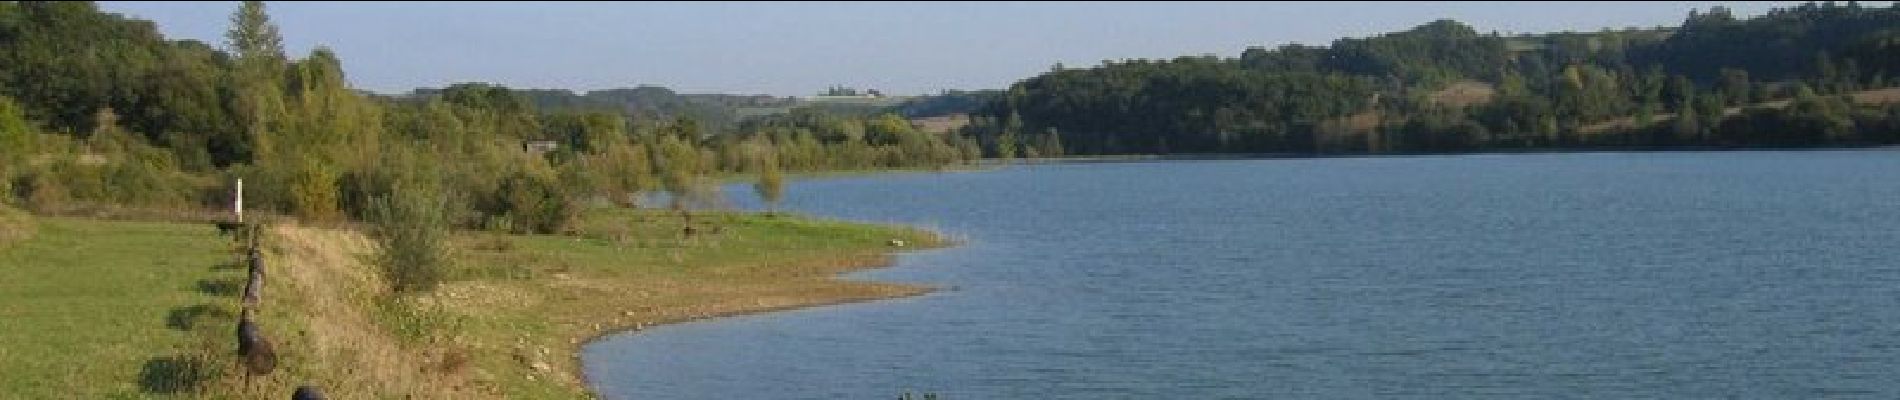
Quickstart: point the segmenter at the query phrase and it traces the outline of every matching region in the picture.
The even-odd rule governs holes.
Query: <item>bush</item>
[[[64,183],[61,171],[71,169],[64,160],[60,160],[23,172],[11,188],[24,206],[36,211],[44,213],[56,212],[66,208],[74,196]]]
[[[339,202],[338,177],[332,168],[312,162],[296,174],[292,180],[290,188],[290,201],[296,215],[310,221],[336,221],[341,215],[338,206]]]
[[[555,180],[523,172],[517,172],[503,180],[492,198],[482,210],[489,218],[489,226],[507,230],[514,233],[558,233],[570,226],[579,211]]]
[[[425,183],[405,182],[392,187],[391,193],[370,199],[372,233],[382,248],[378,262],[393,290],[397,292],[414,292],[431,290],[442,281],[448,260],[445,244],[448,226],[446,198],[439,189]]]
[[[345,215],[351,219],[366,221],[372,219],[372,201],[376,197],[390,192],[393,178],[390,174],[378,169],[366,171],[351,171],[342,175],[338,181],[338,195],[341,208]]]

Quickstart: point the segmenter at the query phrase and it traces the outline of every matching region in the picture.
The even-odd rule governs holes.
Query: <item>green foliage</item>
[[[262,2],[245,2],[234,11],[223,49],[192,41],[167,41],[150,23],[101,12],[92,3],[0,2],[0,97],[0,186],[12,201],[40,211],[95,206],[222,207],[222,181],[244,176],[256,207],[318,220],[371,217],[372,201],[401,181],[393,170],[422,165],[454,166],[427,170],[445,198],[444,219],[452,226],[528,232],[562,232],[577,207],[600,200],[631,207],[647,192],[667,191],[678,208],[717,201],[708,177],[724,174],[893,168],[941,168],[982,157],[1055,157],[1070,154],[1234,152],[1334,153],[1466,151],[1499,148],[1688,145],[1707,146],[1856,145],[1900,142],[1900,113],[1839,98],[1843,91],[1885,84],[1896,71],[1894,23],[1900,10],[1803,4],[1744,21],[1719,10],[1692,15],[1681,28],[1515,36],[1486,35],[1454,21],[1437,21],[1401,32],[1312,46],[1247,49],[1236,58],[1204,57],[1108,62],[1093,68],[1058,68],[998,91],[953,92],[887,107],[827,107],[767,96],[694,95],[653,87],[575,93],[467,82],[399,97],[366,96],[349,87],[336,53],[320,47],[299,59],[289,59]],[[925,133],[905,118],[974,111],[969,126],[950,134]],[[551,152],[526,145],[539,140],[558,144]]]
[[[502,179],[498,189],[480,210],[489,216],[489,226],[495,228],[517,233],[560,233],[574,221],[578,208],[569,199],[557,180],[552,177],[523,171]]]
[[[1360,39],[1341,39],[1326,47],[1290,45],[1275,49],[1249,48],[1237,58],[1181,57],[1170,60],[1107,61],[1091,69],[1059,68],[1016,83],[972,119],[971,130],[1001,158],[1052,153],[1035,132],[1058,128],[1063,150],[1083,154],[1230,152],[1265,153],[1470,151],[1491,148],[1689,145],[1771,146],[1787,142],[1758,135],[1724,134],[1735,108],[1793,98],[1783,88],[1805,82],[1823,96],[1874,86],[1900,68],[1900,60],[1890,56],[1900,47],[1900,9],[1848,7],[1809,3],[1743,21],[1721,8],[1691,15],[1681,28],[1508,36],[1481,34],[1453,21],[1436,21],[1406,31]],[[1859,127],[1880,124],[1888,117],[1861,107],[1860,112],[1784,109],[1791,114],[1830,114],[1826,117],[1787,116],[1827,132],[1823,144],[1878,144],[1890,136]],[[1471,87],[1486,88],[1490,93],[1469,92]]]
[[[500,113],[524,113],[532,110],[527,99],[504,87],[482,83],[463,83],[450,86],[442,91],[441,99],[451,104],[472,109],[489,110]]]
[[[1056,71],[1018,83],[990,114],[1004,123],[994,135],[1019,138],[1050,128],[1060,129],[1069,148],[1088,154],[1235,151],[1291,147],[1312,148],[1311,129],[1323,119],[1362,110],[1371,96],[1371,81],[1340,74],[1264,71],[1217,59],[1184,57],[1169,61],[1134,60],[1120,63],[1107,63],[1099,68]],[[1016,150],[1003,147],[1024,144],[1020,139],[994,140],[999,159]]]
[[[749,110],[770,110],[790,107],[796,101],[788,98],[714,94],[680,94],[666,88],[654,86],[600,90],[577,94],[567,90],[549,89],[512,89],[515,93],[526,99],[534,109],[551,114],[582,113],[594,114],[614,113],[636,121],[665,121],[677,118],[688,118],[699,122],[711,130],[728,131],[744,118],[742,114]],[[413,96],[426,97],[441,95],[445,89],[425,89],[415,89]]]
[[[290,209],[293,214],[306,220],[317,221],[334,221],[340,219],[342,212],[339,208],[340,196],[338,185],[339,175],[333,168],[314,161],[306,161],[291,179],[289,190]]]
[[[702,176],[702,168],[700,154],[697,148],[679,135],[667,135],[661,137],[659,142],[653,150],[655,152],[652,158],[661,186],[670,196],[670,207],[682,210],[696,193],[703,191],[701,187],[705,182]]]
[[[29,155],[37,152],[33,145],[33,135],[20,107],[10,98],[0,95],[0,204],[5,204],[11,199],[14,171],[27,160]]]
[[[1043,134],[1037,136],[1037,142],[1035,147],[1040,157],[1047,157],[1051,158],[1062,157],[1065,153],[1059,133],[1055,128],[1051,127]]]
[[[372,209],[372,202],[376,197],[385,195],[393,190],[395,174],[385,169],[369,169],[371,170],[349,171],[338,178],[338,205],[346,217],[357,220],[369,220],[373,214]]]
[[[994,139],[993,152],[997,159],[1010,160],[1017,158],[1021,142],[1022,118],[1020,114],[1012,114],[1006,121],[999,135]]]
[[[19,104],[10,98],[0,95],[0,148],[7,151],[0,153],[1,161],[16,161],[23,156],[31,144],[31,139],[28,135],[33,132]]]
[[[84,141],[72,141],[59,136],[28,134],[7,139],[20,153],[0,157],[0,176],[8,176],[8,193],[32,210],[55,213],[107,207],[126,206],[162,209],[175,209],[192,206],[207,188],[199,180],[179,170],[172,153],[148,144],[141,138],[117,126],[115,114],[109,109],[100,109],[95,116],[98,126]]]
[[[423,179],[411,179],[396,182],[387,195],[372,197],[370,201],[370,221],[373,225],[372,233],[381,247],[378,263],[392,289],[397,292],[414,292],[431,290],[441,282],[449,260],[445,244],[448,226],[446,197],[435,187]]]
[[[223,140],[211,140],[235,133],[220,94],[224,89],[223,55],[202,43],[186,41],[166,42],[151,23],[105,13],[89,2],[7,2],[0,5],[0,47],[8,51],[0,51],[0,94],[18,100],[26,117],[45,126],[46,131],[82,135],[94,130],[93,115],[98,108],[112,108],[127,117],[120,124],[159,143],[219,143],[219,148],[206,153],[218,159],[229,159],[234,148]]]
[[[653,175],[653,165],[649,158],[649,151],[643,144],[619,142],[606,148],[601,155],[602,159],[598,164],[603,168],[596,174],[609,180],[601,187],[614,203],[625,206],[637,205],[637,194],[653,189],[656,185]]]
[[[44,212],[57,210],[66,204],[72,196],[70,192],[62,182],[61,176],[71,176],[65,172],[73,168],[71,163],[64,160],[56,160],[20,173],[11,188],[14,196],[18,198],[20,203],[31,209]]]
[[[231,18],[231,29],[226,33],[227,44],[240,59],[249,58],[280,58],[284,56],[278,28],[271,22],[262,1],[244,1]]]
[[[278,149],[274,139],[285,130],[284,119],[287,113],[283,85],[286,62],[277,28],[269,19],[261,1],[247,1],[232,15],[232,27],[226,34],[227,44],[233,55],[235,65],[232,74],[232,109],[243,130],[242,146],[249,151],[246,155],[252,161],[276,161],[275,157],[289,149]]]
[[[746,107],[790,107],[791,100],[754,96],[688,95],[656,87],[597,91],[578,96],[566,91],[516,90],[492,84],[463,83],[402,98],[371,98],[349,88],[336,53],[320,46],[302,59],[286,58],[280,34],[261,1],[238,5],[220,49],[196,41],[166,41],[150,23],[101,12],[90,3],[0,2],[0,67],[0,96],[20,100],[0,105],[0,141],[27,138],[17,127],[45,126],[47,132],[78,139],[121,130],[144,140],[110,139],[110,149],[72,148],[39,150],[28,167],[26,151],[8,151],[0,167],[3,182],[31,181],[29,185],[5,191],[66,209],[76,202],[119,201],[101,181],[136,189],[127,193],[138,202],[181,204],[213,199],[201,182],[174,182],[185,175],[243,177],[252,185],[253,207],[319,220],[366,217],[367,199],[386,182],[378,177],[383,151],[421,147],[433,161],[458,166],[441,172],[454,210],[450,219],[461,226],[514,225],[512,212],[491,213],[477,207],[501,203],[504,180],[524,170],[552,178],[565,200],[548,204],[582,203],[602,196],[617,204],[634,205],[642,192],[672,188],[692,199],[710,193],[689,176],[752,172],[751,145],[782,149],[781,167],[804,170],[939,166],[965,159],[949,139],[918,134],[901,118],[834,115],[816,108],[793,112],[791,118],[740,129],[734,110]],[[691,164],[668,170],[657,136],[673,136],[691,149],[672,149],[673,159]],[[560,149],[546,154],[525,154],[524,141],[555,140]],[[940,111],[971,108],[964,104],[932,106]],[[665,171],[674,172],[671,187],[663,184]],[[155,156],[146,149],[160,149],[170,157]],[[172,192],[147,196],[161,187]]]
[[[768,209],[775,213],[777,205],[782,198],[784,186],[784,179],[777,162],[776,156],[768,155],[760,159],[759,178],[753,187],[762,200],[768,205]]]
[[[917,134],[908,122],[895,114],[884,114],[865,122],[864,139],[869,145],[878,146],[895,145],[907,140],[912,136]]]
[[[948,90],[933,96],[922,96],[908,100],[898,106],[892,111],[905,117],[911,118],[941,116],[957,114],[968,114],[976,111],[988,103],[1001,97],[1003,92],[999,90],[986,90],[970,91]]]
[[[1691,142],[1699,138],[1703,131],[1700,117],[1697,113],[1697,108],[1691,107],[1685,105],[1677,108],[1681,110],[1673,121],[1672,128],[1676,139],[1680,142]]]

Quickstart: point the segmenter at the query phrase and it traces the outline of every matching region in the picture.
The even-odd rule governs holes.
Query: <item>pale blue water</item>
[[[1900,150],[1794,152],[1618,153],[1115,163],[1022,166],[987,172],[900,175],[794,182],[785,208],[822,216],[923,225],[968,240],[964,246],[903,256],[897,267],[853,276],[956,288],[922,297],[690,323],[601,340],[585,348],[584,363],[598,390],[612,399],[891,399],[907,390],[937,392],[951,399],[1142,398],[1900,398]]]

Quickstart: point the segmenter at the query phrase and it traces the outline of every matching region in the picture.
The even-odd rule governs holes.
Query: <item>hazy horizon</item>
[[[1692,10],[1725,5],[1741,17],[1800,2],[1346,3],[646,3],[293,3],[268,4],[290,56],[299,59],[319,44],[330,47],[342,58],[350,81],[358,89],[391,94],[461,82],[487,82],[518,88],[585,91],[652,85],[687,93],[810,95],[836,84],[897,95],[931,94],[943,90],[999,89],[1062,64],[1072,67],[1094,66],[1104,60],[1159,59],[1206,54],[1233,57],[1250,46],[1271,47],[1292,43],[1324,46],[1336,39],[1398,31],[1439,19],[1455,19],[1483,32],[1514,34],[1675,26]],[[100,2],[102,10],[154,21],[168,38],[199,40],[219,46],[236,2]]]

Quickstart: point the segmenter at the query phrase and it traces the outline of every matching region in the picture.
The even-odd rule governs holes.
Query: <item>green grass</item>
[[[697,233],[687,238],[680,215],[664,211],[594,210],[583,218],[579,236],[524,236],[475,233],[459,237],[461,281],[445,285],[436,295],[462,323],[460,334],[477,350],[472,358],[480,375],[497,377],[488,383],[515,398],[585,398],[574,356],[585,339],[618,330],[706,317],[918,294],[924,287],[840,281],[832,278],[841,271],[885,264],[892,239],[904,240],[911,249],[942,245],[932,233],[909,228],[821,220],[794,216],[727,213],[696,213],[692,220]],[[531,368],[537,362],[552,367],[546,372]]]
[[[35,234],[37,227],[33,217],[22,211],[0,204],[0,250],[15,242],[23,241]]]
[[[11,398],[93,398],[142,397],[172,390],[164,379],[179,360],[175,357],[199,344],[196,336],[183,327],[216,315],[236,301],[220,296],[229,278],[241,276],[242,271],[219,269],[234,259],[229,239],[221,238],[211,226],[147,222],[117,222],[64,218],[39,218],[36,235],[0,248],[0,372],[0,392]]]
[[[316,383],[336,398],[501,398],[564,399],[588,397],[576,357],[581,343],[604,333],[699,318],[910,295],[926,291],[921,287],[835,280],[836,273],[884,264],[889,251],[942,245],[931,233],[914,229],[797,217],[733,213],[696,213],[690,238],[678,213],[653,210],[590,210],[574,236],[455,233],[451,279],[433,293],[391,298],[372,264],[371,242],[356,232],[285,225],[266,229],[263,241],[269,273],[259,321],[280,353],[277,372],[246,384],[235,367],[232,335],[244,270],[236,266],[235,245],[206,224],[43,217],[8,220],[16,226],[37,226],[33,233],[0,246],[0,398],[276,398],[302,383]],[[910,243],[902,249],[888,245],[893,238]]]
[[[556,260],[565,265],[582,267],[584,272],[609,276],[674,275],[699,273],[704,268],[726,268],[780,260],[804,260],[842,256],[847,257],[887,251],[887,242],[893,238],[932,246],[936,238],[928,232],[907,228],[815,219],[787,214],[775,216],[721,212],[711,213],[697,212],[691,217],[697,234],[685,237],[683,217],[671,212],[619,210],[595,210],[582,219],[579,237],[540,236],[512,236],[525,251],[539,259]]]

